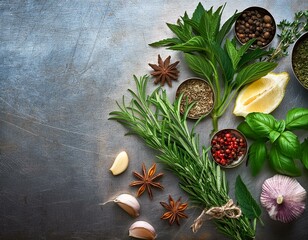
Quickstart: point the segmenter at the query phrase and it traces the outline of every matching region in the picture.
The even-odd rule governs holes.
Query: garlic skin
[[[275,220],[280,221],[284,223],[288,223],[296,219],[303,213],[305,209],[306,191],[298,182],[295,178],[293,178],[277,174],[271,178],[265,180],[262,186],[262,190],[260,198],[261,204],[267,210],[270,217]]]
[[[114,199],[106,202],[105,203],[101,203],[98,205],[105,205],[106,203],[113,202],[115,203],[128,213],[130,216],[134,217],[134,218],[139,216],[140,206],[140,205],[137,199],[133,196],[129,194],[125,193],[123,194],[121,194]]]
[[[152,240],[156,239],[157,234],[156,233],[154,227],[147,222],[145,221],[137,221],[131,225],[129,229],[129,236],[132,237],[140,239]]]
[[[130,215],[133,217],[139,217],[140,205],[137,199],[133,196],[129,194],[122,194],[115,198],[114,201],[116,203],[124,210]]]

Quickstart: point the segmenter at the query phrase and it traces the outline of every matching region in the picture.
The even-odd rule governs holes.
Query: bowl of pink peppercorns
[[[211,149],[210,151],[212,159],[218,164],[223,167],[228,168],[232,168],[237,166],[243,162],[246,157],[247,153],[247,141],[244,135],[239,131],[235,129],[222,129],[214,134],[211,140]]]

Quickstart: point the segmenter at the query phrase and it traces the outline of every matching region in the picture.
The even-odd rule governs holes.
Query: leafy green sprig
[[[308,109],[304,108],[293,108],[287,112],[286,120],[276,120],[271,114],[259,113],[251,113],[247,115],[245,121],[239,124],[238,129],[248,138],[253,140],[253,142],[250,146],[248,152],[248,163],[251,169],[252,175],[257,175],[261,170],[266,159],[268,159],[272,169],[279,173],[291,176],[298,176],[302,174],[294,159],[300,159],[307,170],[308,168],[308,138],[301,144],[297,135],[291,131],[298,130],[308,130]]]
[[[235,12],[221,27],[221,17],[223,12],[224,6],[220,6],[215,12],[212,7],[206,11],[200,2],[190,19],[186,12],[176,24],[166,24],[176,36],[176,38],[168,38],[149,44],[154,47],[166,46],[170,49],[184,52],[185,59],[190,69],[196,74],[209,81],[215,92],[215,104],[211,114],[213,125],[213,132],[218,131],[218,120],[224,113],[234,98],[241,87],[258,79],[274,69],[278,64],[271,62],[258,62],[259,59],[269,54],[269,52],[260,48],[252,50],[249,49],[255,40],[251,40],[241,47],[237,47],[235,39],[229,40],[226,36],[240,13]]]
[[[212,161],[208,157],[208,149],[199,145],[199,135],[195,133],[195,128],[201,120],[200,118],[191,129],[188,127],[186,119],[187,115],[193,104],[189,104],[183,116],[180,112],[180,106],[182,95],[172,104],[167,97],[166,91],[158,88],[149,95],[146,94],[146,88],[148,80],[148,76],[144,76],[139,79],[134,77],[137,88],[136,92],[129,90],[132,96],[129,106],[124,102],[124,96],[122,104],[117,103],[119,110],[110,113],[110,118],[119,122],[131,130],[127,134],[134,134],[142,138],[147,145],[152,148],[159,151],[158,159],[163,163],[179,178],[181,188],[188,193],[192,202],[203,208],[209,208],[215,206],[224,206],[229,199],[227,182],[224,171]],[[256,219],[259,218],[261,211],[258,206],[241,180],[238,180],[238,185],[236,192],[238,203],[242,209],[243,215],[237,219],[224,218],[215,220],[218,229],[223,233],[231,238],[236,240],[253,239],[256,229]],[[247,201],[255,203],[247,205]]]
[[[270,61],[276,61],[283,57],[288,55],[288,50],[289,46],[295,42],[304,32],[308,31],[308,10],[303,10],[305,11],[300,11],[296,13],[295,14],[293,23],[285,19],[280,22],[277,26],[279,28],[281,32],[278,36],[280,40],[276,48],[271,50],[273,51],[270,55],[267,60]]]

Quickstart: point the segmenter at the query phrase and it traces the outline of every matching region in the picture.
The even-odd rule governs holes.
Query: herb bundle
[[[199,135],[195,133],[195,128],[201,120],[201,117],[189,130],[186,119],[189,111],[193,106],[193,104],[188,105],[183,115],[180,112],[180,105],[183,94],[172,104],[167,97],[166,91],[158,88],[149,95],[146,94],[146,89],[148,76],[144,76],[139,79],[134,77],[137,89],[136,92],[129,89],[132,97],[129,105],[125,104],[124,96],[122,105],[117,103],[119,110],[110,113],[110,118],[119,122],[130,129],[129,134],[134,134],[142,138],[147,145],[152,148],[159,151],[158,159],[163,163],[179,178],[181,188],[189,194],[191,202],[203,208],[209,209],[214,206],[223,206],[230,200],[225,173],[212,161],[208,159],[208,149],[199,145]],[[256,222],[261,213],[259,207],[250,194],[243,182],[238,177],[236,189],[236,197],[243,214],[238,218],[230,218],[224,217],[220,219],[215,219],[218,230],[232,239],[238,240],[255,238]]]
[[[283,57],[288,55],[288,51],[287,51],[290,45],[294,43],[305,31],[308,31],[308,10],[304,10],[306,11],[300,11],[296,13],[295,14],[293,23],[285,19],[280,22],[277,26],[281,31],[281,33],[277,35],[280,39],[280,40],[276,48],[271,50],[272,52],[268,58],[267,60],[270,61],[276,61]]]
[[[272,62],[262,62],[256,61],[263,57],[271,53],[259,48],[251,50],[250,46],[254,43],[255,39],[251,39],[243,46],[237,48],[235,39],[231,39],[225,38],[239,15],[236,11],[221,27],[221,17],[223,12],[224,6],[220,6],[215,12],[212,8],[205,10],[201,3],[199,3],[191,18],[186,13],[174,24],[167,23],[167,25],[176,36],[175,38],[168,38],[150,44],[150,46],[156,47],[165,46],[172,50],[176,50],[184,52],[186,62],[192,71],[201,77],[209,81],[215,92],[216,99],[214,108],[211,114],[213,125],[213,132],[218,131],[218,120],[224,113],[231,102],[234,98],[241,87],[258,79],[264,76],[278,65]]]
[[[297,176],[301,175],[301,172],[294,160],[299,158],[308,170],[308,156],[307,158],[308,150],[308,138],[301,144],[297,135],[291,131],[298,130],[308,130],[308,109],[304,108],[293,108],[287,112],[286,120],[277,120],[272,115],[263,113],[251,113],[247,115],[245,121],[239,124],[238,129],[248,138],[255,141],[250,145],[248,153],[249,165],[253,175],[257,175],[262,168],[267,157],[268,158],[271,168],[279,173],[291,176]]]

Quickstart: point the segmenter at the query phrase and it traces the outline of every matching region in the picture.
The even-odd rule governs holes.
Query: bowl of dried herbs
[[[176,99],[182,95],[182,99],[180,105],[180,110],[181,114],[184,114],[186,108],[191,104],[193,104],[191,108],[188,113],[187,117],[191,119],[198,119],[207,115],[211,112],[214,106],[215,97],[213,89],[209,82],[201,78],[193,77],[194,78],[189,78],[182,82],[179,86],[176,92]]]
[[[292,54],[292,66],[293,72],[296,78],[302,86],[306,89],[308,89],[308,32],[306,32],[297,40],[293,47]]]

